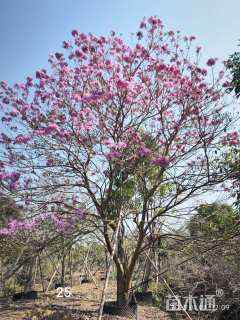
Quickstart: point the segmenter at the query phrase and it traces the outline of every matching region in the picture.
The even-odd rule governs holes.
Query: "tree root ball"
[[[126,317],[135,317],[135,319],[137,319],[138,311],[138,305],[136,304],[137,303],[131,302],[127,305],[118,305],[117,302],[113,301],[111,302],[107,302],[104,304],[103,311],[104,314],[121,316]]]
[[[12,300],[14,301],[23,300],[34,300],[38,298],[38,294],[37,291],[30,291],[28,292],[23,292],[17,293],[12,296]]]
[[[148,304],[152,304],[153,302],[153,293],[150,291],[146,292],[135,292],[134,295],[138,303],[139,302],[140,302]]]

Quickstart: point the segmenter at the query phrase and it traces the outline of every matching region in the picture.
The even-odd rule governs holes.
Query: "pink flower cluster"
[[[20,135],[16,137],[14,143],[21,144],[25,144],[29,142],[32,138],[28,136],[26,136]]]
[[[86,217],[86,211],[82,209],[76,209],[73,213],[63,217],[63,215],[50,212],[44,213],[37,216],[31,219],[23,221],[17,220],[13,220],[9,222],[7,226],[3,228],[0,228],[0,236],[14,236],[18,234],[16,233],[22,232],[26,232],[30,231],[32,232],[35,230],[40,228],[43,223],[47,220],[51,220],[54,224],[57,232],[67,232],[71,229],[80,221]]]
[[[140,156],[143,157],[149,157],[147,156],[151,155],[152,151],[148,148],[143,146],[141,147],[140,147],[138,151]]]
[[[17,220],[15,219],[8,223],[9,224],[5,227],[0,229],[0,236],[14,236],[19,232],[29,231],[33,231],[36,228],[44,221],[50,217],[50,213],[45,213],[41,214],[37,217],[27,220],[23,221]]]
[[[7,227],[0,229],[0,236],[12,236],[16,235],[17,232],[26,231],[32,231],[35,226],[36,226],[36,222],[35,221],[27,222],[23,222],[15,220],[14,220],[10,222]]]
[[[161,156],[157,158],[152,161],[153,164],[158,165],[163,168],[167,168],[168,167],[170,162],[169,158],[164,156]]]
[[[121,162],[121,166],[128,165],[130,160],[133,167],[143,160],[167,170],[174,165],[183,164],[189,169],[188,165],[194,157],[194,153],[206,147],[212,150],[220,143],[234,145],[239,144],[238,133],[230,133],[224,139],[220,134],[225,126],[221,100],[226,91],[222,86],[225,82],[223,72],[210,83],[207,66],[212,68],[216,63],[216,59],[212,58],[202,67],[190,53],[195,37],[183,37],[181,33],[170,30],[165,30],[162,21],[153,16],[142,20],[136,34],[136,42],[131,46],[113,32],[108,36],[99,36],[92,34],[85,34],[73,29],[71,41],[63,41],[63,52],[57,52],[49,57],[49,69],[38,69],[35,78],[27,77],[26,81],[11,87],[3,80],[0,84],[0,106],[1,112],[0,141],[4,167],[0,173],[0,180],[11,185],[11,189],[16,189],[19,184],[25,188],[30,188],[30,178],[36,177],[35,186],[41,190],[51,189],[54,195],[60,189],[84,188],[87,193],[90,187],[96,187],[96,182],[104,177],[111,179],[105,172],[110,172],[111,161]],[[67,223],[59,214],[52,218],[59,226]],[[192,51],[197,58],[201,48],[197,47]],[[202,159],[197,159],[195,166],[202,163]],[[12,169],[16,168],[17,173],[9,173]],[[87,178],[95,175],[96,179],[89,179]],[[24,148],[23,144],[28,144],[29,148]],[[105,180],[104,185],[108,185],[109,181]],[[51,185],[52,180],[56,188]]]
[[[16,172],[6,173],[8,172],[0,172],[0,181],[3,181],[8,183],[11,190],[13,190],[17,189],[18,185],[19,185],[20,173]]]
[[[214,66],[216,64],[217,58],[210,58],[209,60],[208,58],[207,64],[209,67]]]
[[[226,134],[226,135],[223,139],[222,143],[224,144],[222,145],[239,145],[240,143],[240,137],[239,132],[235,131],[234,132],[230,132]]]

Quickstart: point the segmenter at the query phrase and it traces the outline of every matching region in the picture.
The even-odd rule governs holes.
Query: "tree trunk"
[[[118,305],[128,305],[130,298],[131,279],[131,275],[129,273],[125,272],[123,273],[117,265],[117,301]]]
[[[127,265],[126,256],[125,254],[123,245],[124,231],[123,225],[121,225],[121,228],[118,237],[118,247],[117,253],[121,266],[120,265],[116,265],[117,273],[117,303],[120,305],[128,305],[129,301],[129,297],[130,291],[129,291],[131,283],[131,279],[132,275],[129,271]]]
[[[27,266],[27,281],[24,287],[24,292],[26,292],[32,289],[33,283],[33,274],[34,260],[31,260],[29,266]]]
[[[149,281],[152,269],[152,265],[150,261],[149,260],[148,258],[146,262],[146,266],[143,282],[143,286],[142,288],[143,292],[147,292],[149,288]]]
[[[45,294],[45,290],[44,281],[43,274],[41,264],[41,258],[39,254],[38,256],[38,262],[40,274],[42,286],[43,291]]]

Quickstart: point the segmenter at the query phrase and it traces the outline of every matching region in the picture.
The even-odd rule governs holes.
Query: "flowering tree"
[[[87,225],[87,221],[82,222],[82,218],[84,214],[84,209],[75,210],[72,215],[60,212],[56,213],[52,212],[38,214],[34,217],[30,217],[25,213],[24,206],[17,205],[12,198],[4,196],[4,192],[0,192],[0,199],[0,271],[1,275],[0,288],[0,295],[4,293],[5,284],[10,282],[13,277],[21,279],[23,274],[25,284],[24,291],[29,290],[33,284],[33,270],[43,253],[46,249],[51,250],[51,254],[56,253],[59,261],[61,261],[61,266],[62,284],[65,280],[65,271],[66,267],[65,263],[66,257],[74,243],[78,241],[87,234],[94,231]]]
[[[117,272],[117,284],[118,302],[124,303],[128,301],[132,278],[137,259],[142,251],[162,236],[151,231],[161,218],[195,195],[204,192],[225,179],[226,175],[218,170],[216,153],[222,144],[224,134],[231,122],[226,112],[223,100],[223,71],[216,76],[208,75],[208,71],[213,69],[216,59],[208,59],[206,68],[199,66],[200,47],[196,48],[194,54],[189,55],[195,37],[182,37],[179,32],[165,31],[162,22],[156,17],[142,20],[134,45],[130,46],[114,33],[106,37],[72,31],[73,41],[63,41],[64,53],[57,52],[49,57],[50,71],[42,69],[36,72],[36,81],[29,76],[25,82],[10,87],[5,81],[1,82],[0,98],[2,111],[1,146],[2,151],[0,179],[4,188],[15,194],[34,213],[47,212],[61,214],[71,214],[79,211],[79,201],[84,201],[88,213],[86,217],[98,223],[108,250],[112,252],[111,234],[115,231],[120,212],[123,218],[119,240],[118,251],[114,256]],[[135,236],[129,257],[124,248],[124,237],[128,221]],[[230,135],[226,140],[239,139]]]

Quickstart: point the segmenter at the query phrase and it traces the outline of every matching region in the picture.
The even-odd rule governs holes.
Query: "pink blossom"
[[[18,113],[17,111],[11,111],[10,114],[12,117],[17,117]]]
[[[121,80],[119,79],[116,84],[118,85],[116,86],[120,89],[127,90],[129,87],[129,82],[124,80]]]
[[[146,19],[143,19],[140,24],[140,28],[142,29],[147,27]]]
[[[81,95],[77,94],[73,94],[73,99],[78,102],[81,102],[82,100],[82,99]]]
[[[143,37],[143,33],[140,31],[138,31],[136,35],[137,35],[138,40],[142,39]]]
[[[2,100],[3,103],[5,104],[9,104],[10,102],[10,100],[6,97],[5,96]]]
[[[175,35],[174,30],[173,32],[172,30],[168,32],[168,36],[173,37]]]
[[[80,208],[77,208],[74,213],[77,215],[77,218],[81,218],[81,219],[85,217],[86,213],[86,211]]]
[[[122,141],[118,141],[120,142],[115,143],[115,148],[118,149],[126,148],[127,145],[126,142]]]
[[[80,50],[76,50],[75,52],[75,56],[80,59],[84,59],[85,58],[85,54],[81,51]]]
[[[232,83],[230,81],[226,81],[223,83],[223,87],[226,88],[231,88],[232,87]]]
[[[73,31],[72,29],[72,36],[76,37],[79,33],[78,30],[74,29]]]
[[[28,75],[27,80],[27,86],[31,87],[32,85],[33,87],[33,81],[32,77],[29,77]]]
[[[24,221],[13,219],[15,220],[10,221],[6,227],[0,229],[0,236],[15,236],[18,232],[27,231],[34,232],[38,228],[47,220],[51,219],[53,221],[57,231],[62,232],[66,232],[74,226],[74,224],[84,219],[86,215],[86,211],[82,209],[76,209],[74,213],[70,215],[65,218],[60,215],[50,212],[41,213],[37,217],[33,218],[29,218],[29,219]]]
[[[207,64],[208,66],[212,66],[215,65],[215,64],[217,60],[216,58],[210,58],[209,60],[208,58]]]
[[[30,187],[32,180],[31,178],[27,178],[24,182],[24,187],[26,188]]]
[[[223,145],[239,145],[240,143],[240,137],[238,132],[236,131],[232,131],[234,132],[226,133],[228,134],[224,137],[222,141]]]
[[[19,187],[19,181],[11,181],[9,185],[10,190],[17,190]]]
[[[65,48],[66,49],[71,47],[71,42],[69,41],[64,41],[63,44],[63,48]]]
[[[119,152],[115,150],[111,151],[111,152],[107,154],[107,158],[108,160],[112,160],[116,159],[121,158],[122,154]]]
[[[58,52],[56,52],[55,55],[55,56],[59,61],[62,57],[63,59],[63,54]]]
[[[46,129],[47,129],[47,132],[58,131],[59,131],[59,126],[55,123],[50,123]]]
[[[7,81],[4,81],[4,80],[0,82],[0,84],[3,89],[7,89],[8,85]]]
[[[106,139],[101,142],[109,147],[111,147],[115,146],[115,142],[110,138]]]
[[[16,137],[14,143],[24,144],[30,141],[32,138],[28,136],[24,136],[20,135]]]
[[[0,172],[0,180],[6,180],[7,176],[7,173],[3,172]]]
[[[45,69],[41,69],[41,70],[36,71],[36,78],[40,79],[45,78],[47,73]]]
[[[145,147],[141,147],[139,150],[139,155],[142,157],[147,157],[151,154],[151,150],[149,148]]]
[[[48,165],[46,166],[53,166],[55,162],[53,159],[48,159],[46,164]]]
[[[13,172],[9,173],[5,172],[0,172],[0,180],[9,181],[9,182],[14,183],[18,181],[20,177],[20,174],[17,172]]]
[[[158,165],[163,168],[167,168],[168,167],[170,162],[168,157],[162,156],[161,156],[157,158],[152,161],[153,164]]]

